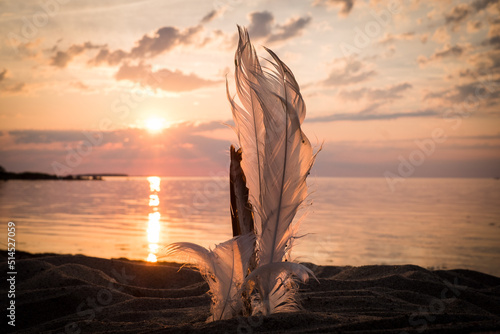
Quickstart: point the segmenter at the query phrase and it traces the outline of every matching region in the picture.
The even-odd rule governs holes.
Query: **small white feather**
[[[187,263],[198,269],[209,285],[212,298],[211,315],[207,321],[229,319],[241,313],[243,308],[242,291],[243,282],[247,274],[250,259],[253,252],[253,245],[255,241],[255,236],[252,232],[244,235],[236,237],[216,246],[213,251],[192,243],[175,243],[166,247],[162,253],[164,257],[170,260],[175,260]]]
[[[260,266],[249,275],[245,280],[245,284],[256,283],[252,286],[257,290],[258,296],[256,304],[255,302],[254,314],[261,313],[265,315],[275,313],[292,311],[300,308],[295,295],[298,288],[297,280],[306,283],[310,275],[316,279],[313,273],[310,269],[299,263],[287,262],[277,262]]]

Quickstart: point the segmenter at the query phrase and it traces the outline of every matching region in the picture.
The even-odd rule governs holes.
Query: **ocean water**
[[[500,276],[500,181],[492,179],[438,179],[410,178],[401,183],[392,192],[383,178],[316,178],[309,179],[311,205],[305,206],[301,213],[300,238],[296,240],[292,253],[296,260],[324,265],[413,264],[428,268],[457,269],[470,269]],[[227,178],[111,177],[100,181],[16,181],[0,182],[0,220],[4,227],[1,231],[1,248],[7,248],[7,221],[14,221],[16,225],[16,248],[23,251],[80,254],[109,258],[125,258],[155,261],[162,247],[172,242],[187,241],[211,247],[232,237],[229,209],[229,190]]]

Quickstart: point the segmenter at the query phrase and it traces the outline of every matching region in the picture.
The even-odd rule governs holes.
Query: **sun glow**
[[[150,117],[152,118],[149,118],[144,121],[144,125],[146,130],[151,133],[156,133],[160,132],[166,127],[165,124],[165,120],[161,118],[154,117]]]

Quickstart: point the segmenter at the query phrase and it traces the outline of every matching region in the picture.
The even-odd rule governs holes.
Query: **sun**
[[[151,133],[157,133],[162,131],[165,127],[164,122],[165,124],[165,120],[161,118],[154,117],[150,117],[144,121],[145,127],[146,130]]]

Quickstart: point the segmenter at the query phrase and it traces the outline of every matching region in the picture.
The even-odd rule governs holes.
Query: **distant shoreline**
[[[24,172],[20,173],[8,172],[0,172],[0,180],[6,181],[11,180],[62,180],[69,181],[92,180],[103,180],[103,177],[124,177],[129,176],[126,174],[111,174],[107,173],[101,174],[85,174],[69,175],[61,176],[50,174],[35,172]]]

